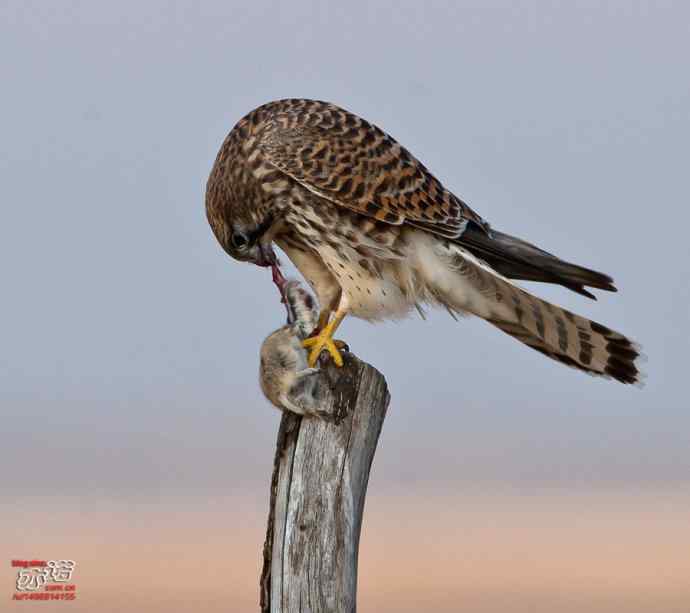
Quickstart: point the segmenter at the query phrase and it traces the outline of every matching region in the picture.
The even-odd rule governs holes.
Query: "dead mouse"
[[[306,291],[298,281],[292,280],[287,281],[281,277],[277,280],[274,275],[274,280],[279,288],[288,313],[287,324],[270,334],[263,342],[260,353],[260,386],[267,399],[277,408],[303,415],[311,415],[320,414],[317,408],[319,369],[309,367],[307,361],[307,352],[302,345],[302,341],[312,333],[317,324],[318,315],[316,302],[311,294]]]

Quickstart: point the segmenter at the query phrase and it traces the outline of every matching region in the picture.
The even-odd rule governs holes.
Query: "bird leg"
[[[321,311],[319,315],[316,330],[317,333],[324,329],[328,324],[333,313],[333,310],[324,308]]]
[[[311,336],[315,336],[322,330],[327,326],[330,319],[334,312],[334,309],[323,309],[320,313],[318,319],[317,324]],[[342,349],[349,350],[347,343],[338,339],[334,339],[333,341],[337,348],[337,349],[342,350]]]
[[[303,346],[309,350],[308,363],[310,367],[314,367],[318,360],[319,356],[324,349],[328,351],[334,362],[339,367],[343,366],[343,359],[338,349],[342,349],[346,345],[341,341],[337,341],[332,338],[339,325],[347,314],[347,310],[339,308],[330,322],[328,320],[330,316],[330,311],[324,309],[319,318],[319,325],[317,334],[303,341]]]

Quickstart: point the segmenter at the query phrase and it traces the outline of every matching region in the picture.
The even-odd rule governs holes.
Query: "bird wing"
[[[609,276],[564,261],[520,239],[489,229],[489,225],[466,204],[445,188],[411,153],[378,127],[351,113],[330,103],[301,99],[275,101],[262,107],[261,127],[257,136],[259,150],[268,162],[312,192],[335,204],[390,224],[414,226],[457,242],[509,278],[557,283],[586,296],[595,297],[583,288],[588,286],[611,291],[616,291]]]
[[[338,205],[393,225],[410,224],[449,238],[458,238],[470,220],[486,231],[489,226],[470,207],[447,190],[411,153],[378,127],[347,111],[329,103],[306,100],[285,100],[275,105],[259,137],[259,148],[270,163],[312,192]]]

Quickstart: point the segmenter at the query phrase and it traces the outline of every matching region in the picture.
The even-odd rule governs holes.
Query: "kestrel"
[[[569,366],[626,383],[639,382],[639,347],[620,333],[536,297],[510,280],[527,280],[557,284],[594,299],[586,287],[616,291],[611,277],[564,261],[520,239],[493,229],[490,225],[435,178],[427,168],[393,138],[368,121],[330,103],[303,99],[273,101],[252,111],[237,123],[222,145],[208,180],[206,199],[207,217],[217,239],[230,257],[264,266],[278,267],[272,243],[282,249],[313,288],[321,308],[317,333],[303,343],[310,349],[309,366],[314,366],[322,349],[328,351],[337,365],[343,362],[332,335],[347,314],[372,321],[402,317],[426,304],[443,306],[452,314],[474,314],[534,349]]]

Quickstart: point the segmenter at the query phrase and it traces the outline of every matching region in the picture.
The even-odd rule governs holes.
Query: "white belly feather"
[[[376,260],[379,274],[373,274],[371,268],[360,263],[362,256],[353,248],[347,245],[340,245],[338,250],[324,242],[318,246],[318,255],[292,249],[288,246],[280,245],[315,291],[322,307],[346,307],[351,315],[371,321],[402,318],[423,304],[448,304],[444,297],[452,296],[453,310],[461,314],[467,312],[482,316],[494,311],[496,306],[473,280],[458,273],[457,268],[451,265],[451,259],[460,255],[474,264],[497,274],[486,265],[462,248],[423,231],[404,228],[403,255],[386,258],[384,253]]]

